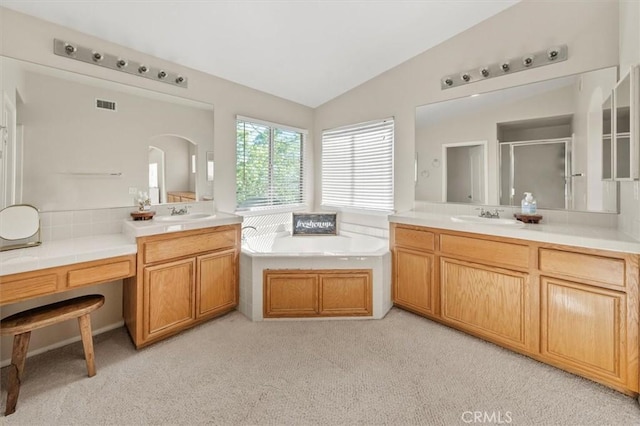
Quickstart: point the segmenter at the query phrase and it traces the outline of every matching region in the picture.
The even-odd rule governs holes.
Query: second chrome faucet
[[[179,215],[183,215],[188,214],[190,206],[186,205],[179,209],[175,208],[177,207],[172,207],[170,208],[170,212],[171,216]]]
[[[504,211],[502,210],[495,209],[493,213],[489,210],[485,210],[484,208],[478,208],[475,210],[480,210],[479,217],[490,218],[500,218],[499,212],[500,212]]]

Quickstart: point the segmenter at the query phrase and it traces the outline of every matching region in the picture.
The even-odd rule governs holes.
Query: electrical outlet
[[[136,195],[138,191],[137,192],[137,188],[133,187],[129,187],[129,195]]]

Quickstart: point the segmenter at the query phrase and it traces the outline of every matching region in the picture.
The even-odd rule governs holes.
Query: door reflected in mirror
[[[585,211],[618,212],[618,186],[616,182],[603,181],[603,124],[603,102],[616,84],[617,69],[612,67],[589,72],[422,106],[416,109],[416,175],[415,201],[450,202],[469,202],[479,204],[519,206],[522,196],[521,191],[534,192],[540,207]],[[449,167],[438,167],[445,159],[444,146],[470,141],[486,141],[487,159],[486,197],[481,200],[470,193],[468,178],[458,179],[460,188],[452,188],[454,182],[448,174]],[[470,162],[463,175],[472,174],[473,166]],[[548,178],[542,186],[538,184],[541,175]],[[456,170],[462,175],[463,166],[457,166]]]
[[[443,193],[447,196],[442,200],[447,202],[481,204],[485,204],[488,198],[487,191],[487,164],[488,160],[485,140],[481,142],[465,142],[449,144],[443,144],[443,151],[442,156],[444,165],[443,176]]]

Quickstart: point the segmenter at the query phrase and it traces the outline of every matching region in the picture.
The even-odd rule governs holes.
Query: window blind
[[[303,158],[303,133],[289,128],[280,128],[263,121],[249,121],[243,118],[237,118],[237,158],[236,162],[237,210],[266,209],[272,207],[295,206],[304,203],[303,187],[304,165]]]
[[[387,119],[380,121],[370,122],[324,131],[322,137],[322,206],[345,207],[373,210],[393,211],[393,165],[394,119]]]

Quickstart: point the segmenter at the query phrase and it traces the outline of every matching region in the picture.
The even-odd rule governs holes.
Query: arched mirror
[[[0,251],[35,246],[41,244],[39,232],[40,232],[40,223],[38,210],[34,207],[30,205],[19,204],[10,206],[0,210],[0,239],[3,243]],[[14,244],[4,245],[4,241],[17,241],[20,240],[26,240],[20,243]],[[37,235],[36,241],[25,241],[28,239]]]

